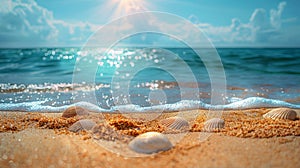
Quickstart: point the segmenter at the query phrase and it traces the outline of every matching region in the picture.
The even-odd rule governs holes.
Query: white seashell
[[[295,120],[297,115],[297,114],[294,110],[287,108],[277,108],[275,109],[274,109],[263,115],[264,118],[278,119],[282,119]]]
[[[69,131],[74,132],[78,132],[82,130],[90,130],[97,124],[93,121],[88,119],[83,119],[81,120],[80,120],[76,122],[72,125],[69,127]]]
[[[204,128],[203,126],[204,131],[209,132],[217,131],[223,128],[224,128],[225,124],[225,121],[223,119],[217,118],[213,118],[211,119],[210,119],[205,122],[204,123]]]
[[[171,129],[176,129],[178,130],[184,128],[188,128],[189,126],[189,124],[187,120],[181,117],[179,117],[175,116],[177,117],[172,117],[160,120],[160,124],[165,126]]]
[[[155,153],[160,151],[164,151],[168,150],[172,148],[172,144],[169,140],[164,134],[156,132],[148,132],[135,137],[129,144],[129,148],[134,151],[139,153],[143,153],[148,154]]]

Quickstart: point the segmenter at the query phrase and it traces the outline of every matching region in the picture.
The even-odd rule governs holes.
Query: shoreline
[[[88,131],[83,131],[75,133],[66,130],[70,125],[83,118],[93,119],[97,119],[98,124],[105,121],[112,125],[119,123],[127,123],[136,124],[141,119],[142,114],[138,115],[129,113],[123,114],[116,113],[99,115],[98,113],[92,113],[88,116],[77,116],[69,118],[62,118],[60,113],[52,113],[0,111],[0,126],[1,124],[0,135],[1,144],[0,151],[0,167],[64,167],[68,166],[73,167],[121,167],[154,167],[236,167],[300,167],[300,162],[298,158],[300,154],[300,109],[295,109],[298,118],[294,121],[261,119],[261,116],[270,110],[270,108],[261,108],[259,109],[235,110],[226,110],[221,116],[225,121],[225,129],[214,133],[208,133],[206,139],[199,139],[204,132],[199,132],[207,110],[196,110],[175,112],[159,113],[147,113],[142,117],[157,117],[154,121],[172,116],[180,115],[188,120],[191,126],[190,130],[184,133],[172,149],[143,157],[127,157],[115,151],[130,152],[126,147],[126,143],[117,140],[106,142],[107,147],[99,142],[104,142],[93,138]],[[267,129],[282,130],[273,134],[258,134],[265,129],[264,125],[273,126]],[[135,133],[133,137],[143,132],[146,127],[140,127],[138,131],[118,130],[125,134],[130,134]],[[5,124],[15,124],[16,130],[2,130]],[[146,131],[151,129],[156,130],[157,126],[149,121]],[[235,129],[245,130],[245,133],[239,134]],[[175,134],[174,139],[180,134],[166,133],[170,137]],[[253,131],[249,133],[247,131],[256,129],[261,127],[261,131]],[[113,152],[105,148],[117,149]],[[198,114],[197,118],[193,120],[193,116]],[[256,124],[262,124],[258,127],[254,127]],[[290,134],[292,129],[295,134]],[[286,127],[293,124],[293,127]],[[249,136],[253,134],[259,136]],[[42,121],[43,125],[39,125]]]

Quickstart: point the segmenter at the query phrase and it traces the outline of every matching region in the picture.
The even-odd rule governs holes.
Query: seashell
[[[160,151],[165,151],[170,149],[173,147],[171,142],[169,140],[164,134],[156,132],[146,132],[148,133],[141,134],[133,139],[129,144],[129,148],[134,151],[139,153],[143,153],[147,154],[156,153]]]
[[[263,115],[264,118],[278,119],[282,119],[295,120],[297,115],[297,114],[294,110],[287,108],[277,108],[275,109],[274,109]]]
[[[63,112],[62,117],[68,118],[73,117],[77,115],[88,115],[89,113],[87,110],[81,107],[77,106],[72,106],[68,108]]]
[[[72,125],[70,126],[68,130],[72,132],[78,132],[82,130],[90,130],[97,124],[93,121],[88,119],[83,119],[81,120],[80,120],[76,122]]]
[[[171,129],[175,129],[178,130],[184,128],[188,128],[189,126],[189,124],[187,120],[181,117],[174,116],[176,117],[172,117],[160,120],[160,124],[165,126]]]
[[[211,119],[210,119],[205,122],[204,121],[204,125],[203,130],[207,132],[211,132],[220,130],[220,129],[224,128],[225,124],[225,121],[223,119],[219,118],[213,118]]]

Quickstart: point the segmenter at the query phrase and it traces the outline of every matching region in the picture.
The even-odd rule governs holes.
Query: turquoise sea
[[[122,108],[129,111],[145,111],[161,109],[166,111],[190,108],[241,108],[286,106],[296,108],[300,108],[300,48],[216,48],[222,63],[215,66],[215,70],[224,72],[226,79],[226,91],[220,91],[212,87],[212,80],[205,62],[191,48],[115,48],[105,51],[95,48],[90,49],[90,52],[84,52],[79,48],[25,48],[23,49],[0,49],[0,110],[49,111],[59,111],[75,103],[88,106],[89,102],[94,104],[93,108],[102,111],[114,111]],[[211,98],[212,92],[222,92],[218,98],[224,103],[218,104],[211,104]],[[89,59],[89,54],[93,55],[93,59]],[[85,62],[84,67],[79,62]]]

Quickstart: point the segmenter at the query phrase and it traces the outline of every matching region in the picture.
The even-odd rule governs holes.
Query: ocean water
[[[296,108],[300,108],[300,49],[296,48],[217,48],[221,61],[212,60],[204,60],[196,54],[194,50],[187,48],[113,48],[109,50],[98,48],[91,48],[84,51],[80,48],[34,48],[32,49],[0,49],[0,110],[13,110],[59,112],[74,104],[86,107],[98,112],[107,112],[119,110],[137,112],[162,110],[167,111],[198,108],[213,109],[236,109],[260,107],[275,107],[282,106]],[[221,90],[216,86],[225,84],[225,90]],[[203,50],[202,54],[211,54],[203,49],[197,50]],[[215,74],[224,74],[224,78]],[[212,103],[213,99],[218,101]]]

